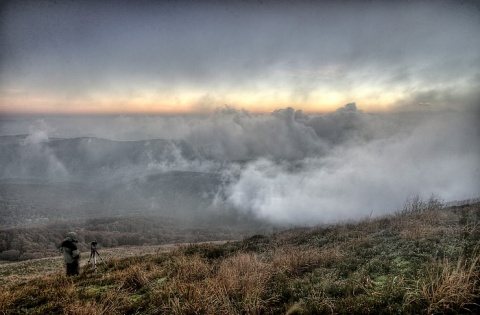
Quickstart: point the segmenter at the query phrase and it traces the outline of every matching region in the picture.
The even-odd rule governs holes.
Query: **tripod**
[[[98,254],[98,256],[103,263],[107,266],[105,262],[96,249],[97,243],[98,242],[94,241],[91,244],[91,252],[87,265],[89,265],[93,257],[93,261],[94,271],[96,273],[97,266],[97,262],[96,258]]]

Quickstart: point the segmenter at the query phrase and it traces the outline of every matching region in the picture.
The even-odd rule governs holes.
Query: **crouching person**
[[[63,254],[66,265],[66,275],[68,276],[79,275],[79,266],[80,254],[77,246],[78,240],[75,232],[69,232],[65,238],[61,243],[60,248]]]

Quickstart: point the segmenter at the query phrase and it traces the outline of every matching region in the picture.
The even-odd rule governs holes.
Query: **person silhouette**
[[[61,243],[60,247],[63,254],[64,259],[66,266],[66,275],[70,276],[79,275],[79,266],[80,254],[77,245],[78,241],[77,236],[75,232],[69,232]]]

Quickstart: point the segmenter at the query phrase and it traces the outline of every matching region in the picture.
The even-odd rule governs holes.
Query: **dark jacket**
[[[62,241],[61,245],[61,249],[66,263],[69,264],[79,260],[80,257],[79,252],[77,246],[74,241],[73,241],[69,239],[66,239]]]

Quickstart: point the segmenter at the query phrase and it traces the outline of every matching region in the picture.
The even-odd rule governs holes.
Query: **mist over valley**
[[[407,198],[417,194],[426,197],[434,194],[446,200],[458,200],[478,197],[480,182],[477,111],[407,112],[371,114],[359,110],[354,102],[327,114],[311,115],[292,108],[280,109],[264,116],[228,107],[219,108],[211,115],[160,116],[38,117],[16,117],[2,118],[0,144],[0,184],[2,194],[2,226],[12,226],[63,218],[86,218],[103,216],[140,214],[173,216],[187,220],[193,217],[207,217],[212,214],[235,213],[273,224],[288,225],[310,225],[348,220],[387,213],[400,208]],[[20,215],[28,208],[33,217]]]

